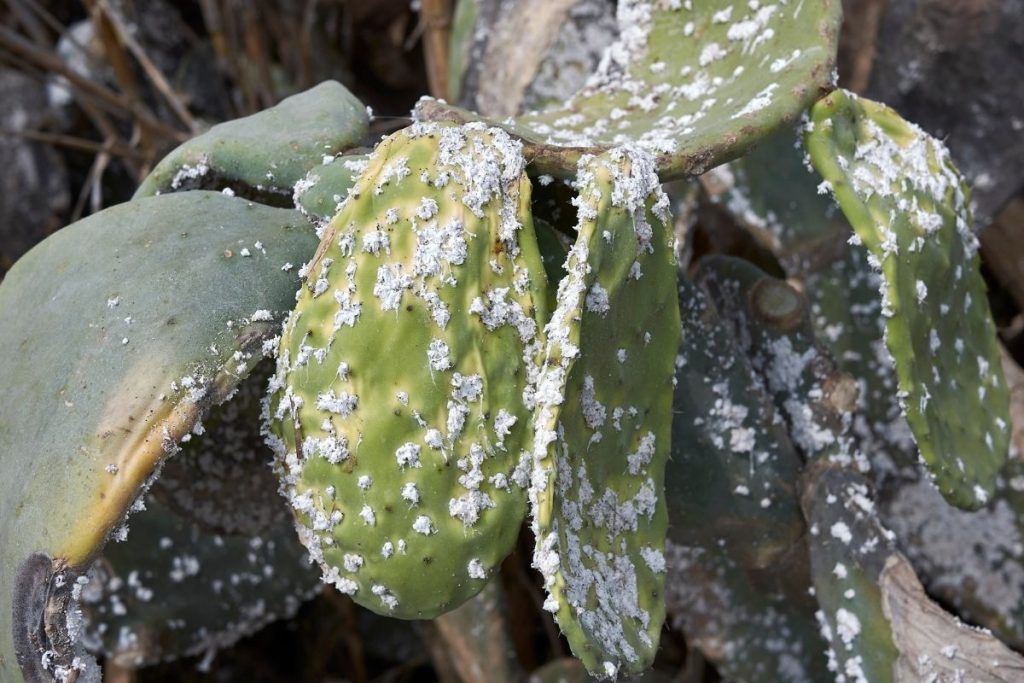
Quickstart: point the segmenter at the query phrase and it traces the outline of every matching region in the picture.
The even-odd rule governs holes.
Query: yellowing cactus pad
[[[305,281],[281,342],[277,376],[272,382],[268,416],[283,489],[297,513],[299,536],[324,571],[324,580],[375,612],[403,618],[428,618],[453,608],[478,592],[513,546],[525,515],[532,435],[530,420],[540,328],[545,317],[546,283],[530,215],[530,191],[520,145],[503,132],[477,123],[462,127],[420,123],[383,141],[325,233],[317,255],[305,268]]]
[[[811,108],[811,128],[805,139],[811,158],[882,275],[882,314],[886,319],[886,343],[895,364],[902,407],[922,455],[947,501],[964,508],[976,509],[984,505],[993,493],[995,478],[1008,456],[1008,388],[1001,370],[999,348],[980,273],[976,239],[972,233],[968,191],[944,146],[885,106],[837,90]]]
[[[578,237],[566,260],[567,275],[559,285],[556,309],[546,329],[547,347],[538,387],[531,497],[537,541],[534,564],[543,574],[549,596],[545,606],[554,613],[574,652],[592,674],[607,677],[644,670],[653,661],[664,616],[664,548],[667,520],[664,498],[664,467],[670,448],[673,371],[680,332],[675,265],[670,242],[668,200],[660,188],[653,157],[636,149],[620,149],[581,160],[578,178]]]

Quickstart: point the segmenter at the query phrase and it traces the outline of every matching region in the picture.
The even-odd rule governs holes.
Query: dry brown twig
[[[422,30],[423,47],[430,92],[436,98],[446,99],[448,95],[448,60],[452,15],[452,5],[450,0],[422,0],[420,15],[420,24],[417,30]]]

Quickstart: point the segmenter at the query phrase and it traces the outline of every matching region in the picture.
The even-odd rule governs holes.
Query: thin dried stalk
[[[194,132],[198,131],[198,125],[188,110],[181,96],[166,79],[162,73],[155,65],[129,31],[120,16],[110,8],[106,0],[91,0],[101,10],[120,43],[126,46],[141,67],[156,90],[163,96],[165,100],[178,117],[190,131]]]
[[[422,0],[420,15],[420,23],[423,29],[423,47],[430,93],[436,98],[444,99],[448,97],[448,69],[452,11],[451,0]]]

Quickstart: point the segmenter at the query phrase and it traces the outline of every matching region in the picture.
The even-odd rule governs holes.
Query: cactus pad
[[[819,616],[823,633],[830,643],[830,659],[835,670],[852,681],[895,682],[893,662],[899,657],[893,640],[892,627],[883,611],[878,579],[889,557],[895,554],[891,534],[880,525],[875,514],[870,488],[863,477],[853,472],[821,463],[811,465],[805,482],[804,507],[811,529],[809,542],[815,594],[822,609]]]
[[[619,39],[607,49],[594,76],[564,106],[523,115],[505,127],[527,144],[527,154],[539,172],[571,177],[581,155],[600,152],[622,144],[635,144],[655,155],[662,177],[697,174],[733,157],[787,121],[792,121],[831,84],[841,11],[839,0],[808,3],[762,4],[716,1],[690,3],[629,0],[618,3]],[[432,100],[423,100],[416,109],[419,117],[469,120],[476,115]]]
[[[336,158],[330,157],[325,163],[313,168],[294,186],[293,199],[296,208],[315,224],[321,226],[327,223],[338,211],[340,206],[367,165],[367,158],[363,155],[346,155]]]
[[[238,195],[270,204],[290,207],[294,185],[303,178],[308,170],[321,164],[324,156],[331,156],[359,144],[369,128],[365,107],[345,88],[335,81],[326,81],[307,91],[285,99],[274,107],[247,117],[219,124],[202,134],[185,142],[160,161],[136,191],[135,198],[195,189],[220,190],[227,189]]]
[[[741,563],[725,548],[679,545],[670,540],[665,544],[668,573],[666,603],[672,626],[686,634],[688,644],[701,650],[725,680],[741,683],[802,683],[831,680],[824,655],[827,645],[820,634],[815,615],[818,606],[810,592],[806,547],[799,549],[800,572],[791,567],[776,567],[768,571],[752,571]]]
[[[70,571],[82,571],[123,517],[151,473],[210,406],[225,398],[262,355],[261,344],[275,333],[285,312],[293,306],[297,275],[283,266],[308,259],[317,242],[299,213],[265,207],[216,193],[192,192],[138,200],[105,210],[54,234],[17,262],[0,286],[0,345],[8,350],[0,359],[0,386],[19,388],[19,400],[5,402],[0,412],[0,617],[0,680],[16,681],[10,605],[17,566],[34,553],[45,554]]]
[[[682,323],[682,338],[676,362],[672,435],[672,456],[666,468],[666,490],[670,523],[669,536],[677,545],[724,549],[744,567],[760,569],[773,564],[799,540],[805,529],[794,484],[803,465],[761,382],[726,322],[720,319],[712,301],[701,288],[680,277],[679,295]]]
[[[132,529],[126,542],[109,544],[100,558],[92,565],[79,592],[85,623],[84,642],[91,649],[119,665],[133,668],[193,655],[211,655],[277,619],[291,617],[303,601],[314,596],[320,586],[319,572],[311,566],[288,518],[280,519],[257,535],[220,535],[206,531],[171,511],[150,495],[145,500],[146,509],[132,517]],[[263,493],[286,513],[285,502],[272,489]],[[267,501],[253,498],[249,505],[264,506]]]
[[[461,127],[419,123],[384,140],[325,233],[282,338],[277,377],[272,383],[268,416],[283,488],[297,514],[300,537],[324,572],[324,579],[359,603],[382,614],[406,618],[428,618],[455,607],[477,593],[513,546],[526,510],[535,360],[546,309],[546,281],[531,222],[530,191],[520,145],[502,131],[477,124]]]
[[[607,677],[644,670],[653,660],[664,615],[664,543],[666,523],[663,477],[670,444],[672,371],[680,333],[675,285],[676,275],[670,240],[668,198],[661,192],[652,156],[628,148],[581,160],[578,179],[578,236],[566,262],[567,275],[559,285],[556,310],[546,328],[547,348],[538,386],[531,499],[536,546],[533,564],[543,573],[549,597],[545,607],[553,611],[572,648],[591,673]]]
[[[835,92],[818,102],[811,110],[811,128],[805,138],[812,162],[827,183],[882,275],[883,314],[886,318],[886,344],[894,361],[904,410],[923,457],[947,501],[967,509],[978,509],[992,496],[996,474],[1006,460],[1009,438],[1007,385],[1001,370],[999,348],[979,269],[977,242],[971,231],[968,191],[943,145],[884,106],[844,92]]]

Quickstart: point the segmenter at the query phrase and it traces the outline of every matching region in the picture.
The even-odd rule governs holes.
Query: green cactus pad
[[[135,193],[136,198],[193,189],[224,190],[265,203],[290,207],[294,185],[305,177],[308,170],[323,163],[323,159],[358,145],[368,132],[368,117],[364,106],[342,85],[334,81],[326,81],[309,90],[285,99],[274,107],[250,116],[216,125],[206,132],[182,144],[157,164]]]
[[[921,452],[946,500],[965,509],[978,509],[992,496],[995,478],[1008,453],[1008,387],[1001,371],[999,349],[979,267],[976,238],[972,235],[968,191],[943,145],[884,106],[844,92],[834,92],[811,108],[811,126],[805,140],[813,162],[882,274],[883,313],[886,319],[886,344],[894,360],[904,410]]]
[[[182,439],[181,451],[165,462],[142,504],[145,509],[131,518],[131,530],[126,541],[108,544],[91,567],[80,595],[85,624],[84,640],[90,649],[124,667],[134,668],[190,655],[211,655],[274,620],[291,616],[302,600],[312,596],[320,584],[320,573],[310,562],[295,533],[289,508],[277,491],[277,480],[269,465],[272,455],[260,435],[261,404],[274,363],[265,360],[243,381],[228,401],[216,407]]]
[[[598,153],[621,144],[636,144],[656,156],[659,173],[664,177],[694,175],[743,153],[749,146],[787,121],[793,122],[805,108],[830,88],[842,6],[837,0],[808,3],[756,4],[708,0],[696,3],[630,0],[618,3],[619,39],[607,49],[595,74],[563,107],[528,113],[503,126],[525,142],[527,155],[538,172],[568,177],[575,173],[580,155]],[[419,118],[469,121],[477,115],[426,98],[416,107]]]
[[[724,550],[746,568],[765,568],[778,562],[806,532],[795,486],[802,464],[768,395],[728,325],[720,319],[714,305],[701,288],[680,277],[679,295],[682,323],[682,339],[676,361],[672,430],[672,456],[666,468],[666,491],[670,523],[669,538],[678,545]]]
[[[284,332],[268,415],[283,488],[297,514],[300,537],[324,571],[324,579],[373,611],[402,618],[428,618],[453,608],[478,592],[513,546],[525,514],[529,469],[530,419],[540,328],[546,316],[546,283],[530,215],[530,191],[520,145],[502,131],[478,124],[462,127],[419,123],[384,140],[370,157],[368,166],[324,235],[318,255],[305,269],[307,282]]]
[[[134,668],[193,655],[211,655],[277,619],[291,617],[302,602],[320,590],[319,571],[309,563],[288,516],[256,535],[221,535],[208,532],[171,511],[150,494],[144,501],[146,509],[132,517],[132,529],[125,542],[108,544],[87,574],[87,582],[80,586],[80,602],[85,621],[83,639],[89,649],[123,667]],[[263,493],[286,513],[285,501],[272,489]],[[266,502],[255,498],[250,504],[261,507]]]
[[[298,212],[264,207],[216,193],[192,192],[139,200],[105,210],[51,236],[15,264],[0,287],[0,346],[8,350],[0,359],[0,386],[18,388],[19,397],[0,408],[0,637],[0,680],[20,681],[12,642],[30,625],[11,622],[17,569],[34,552],[54,559],[55,567],[82,572],[124,515],[154,469],[211,406],[227,396],[261,356],[262,341],[272,337],[293,301],[298,279],[287,263],[302,263],[315,250],[316,240]]]
[[[814,338],[806,299],[784,282],[770,277],[748,262],[726,257],[704,258],[698,278],[744,341],[748,353],[789,426],[792,437],[809,462],[802,480],[801,504],[810,529],[806,539],[815,594],[821,607],[822,633],[830,643],[829,668],[837,673],[837,680],[884,682],[893,680],[893,664],[897,657],[876,582],[881,568],[892,550],[890,537],[883,532],[874,515],[871,492],[854,468],[867,466],[849,435],[850,411],[854,405],[853,381],[837,371],[834,362]],[[842,490],[818,491],[819,483],[842,481]],[[857,543],[851,545],[850,530],[856,523]]]
[[[811,527],[809,540],[815,594],[822,609],[819,617],[824,635],[831,645],[830,658],[833,668],[853,681],[861,680],[882,683],[895,681],[894,663],[899,655],[893,640],[892,626],[884,613],[878,580],[888,558],[895,554],[891,534],[880,525],[875,514],[871,492],[866,480],[854,472],[819,463],[811,466],[807,476],[804,497],[805,514]]]
[[[363,155],[347,155],[336,158],[331,157],[329,161],[309,170],[304,178],[295,184],[293,198],[295,207],[316,225],[324,225],[334,216],[367,165],[367,157]]]
[[[701,650],[725,680],[741,683],[802,683],[833,680],[828,672],[825,654],[827,643],[820,634],[815,615],[818,605],[811,594],[806,546],[800,549],[793,563],[763,571],[752,571],[736,560],[728,550],[714,547],[680,545],[670,541],[665,544],[668,573],[666,601],[668,614],[674,627],[685,634],[688,644]]]
[[[547,348],[538,386],[531,498],[536,545],[533,564],[543,573],[549,597],[544,606],[553,612],[572,649],[592,674],[606,677],[641,671],[653,661],[664,616],[664,540],[667,519],[664,498],[664,466],[670,449],[672,373],[680,332],[667,196],[660,189],[653,158],[640,150],[623,149],[581,160],[578,184],[579,234],[566,262],[567,275],[559,285],[558,305],[546,329]]]
[[[824,645],[814,618],[815,604],[807,592],[809,577],[807,550],[801,541],[806,531],[796,486],[802,464],[759,374],[755,373],[740,341],[745,335],[719,316],[714,303],[701,288],[682,278],[679,286],[683,331],[676,367],[676,383],[673,410],[672,456],[665,470],[669,521],[667,608],[675,626],[686,633],[689,643],[701,649],[727,679],[746,682],[823,680],[825,675]]]

